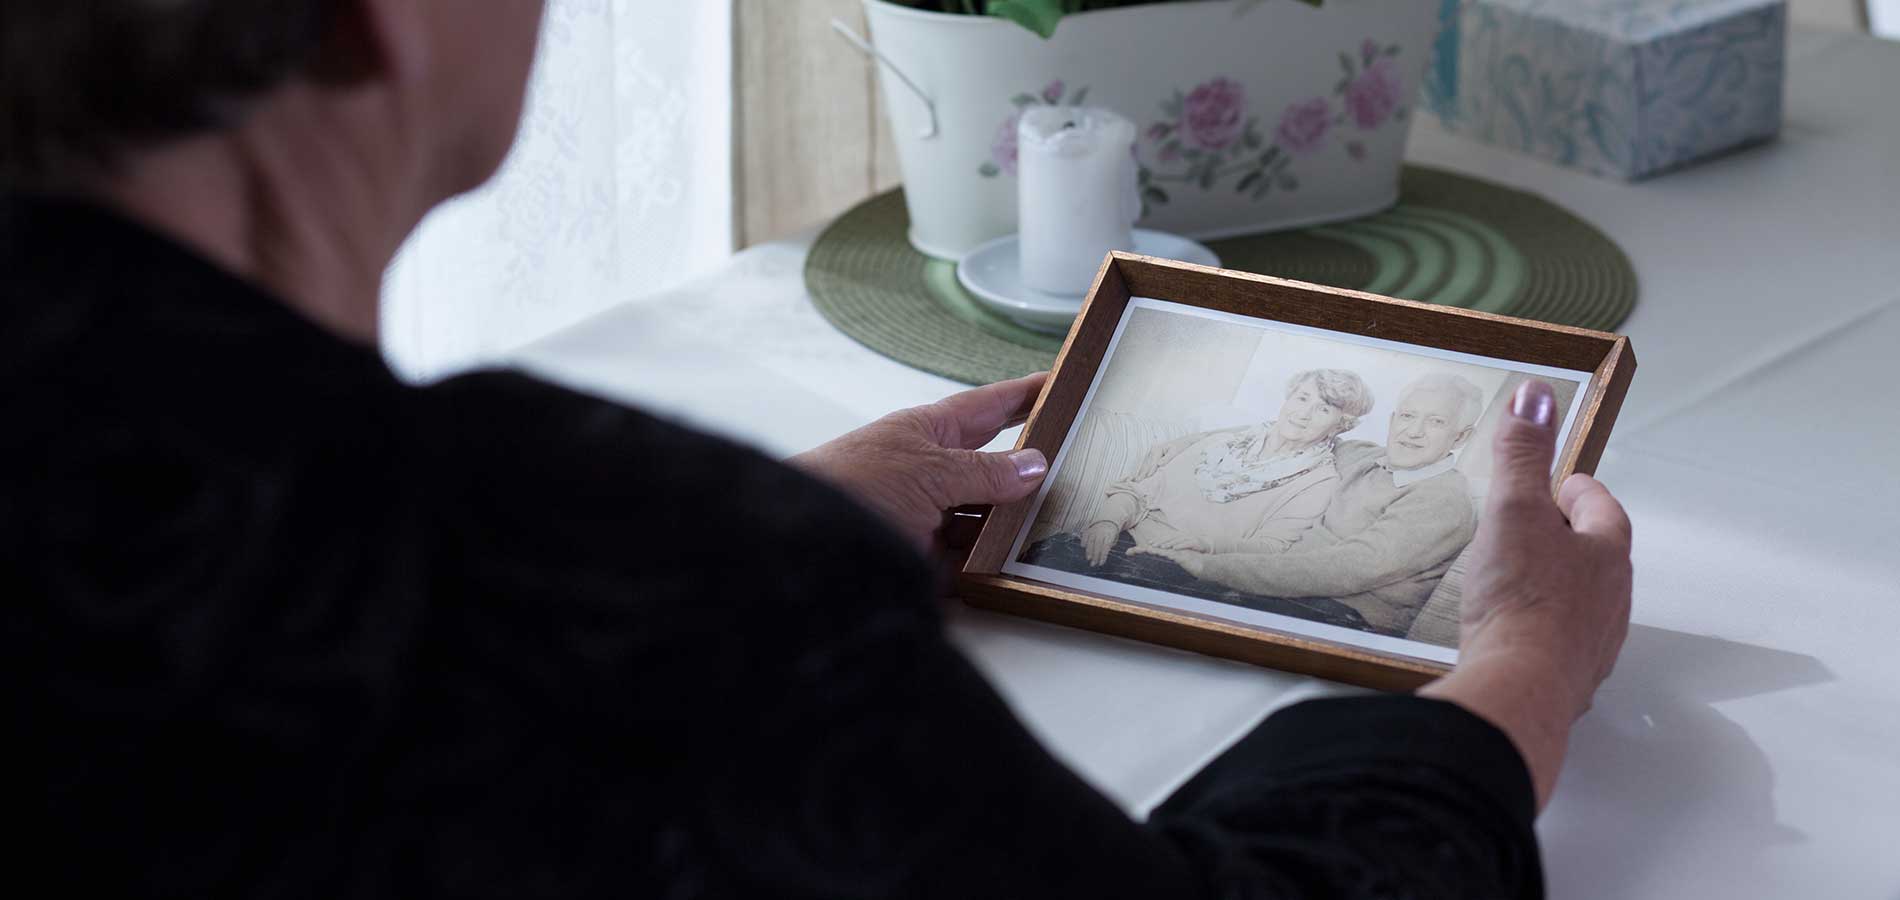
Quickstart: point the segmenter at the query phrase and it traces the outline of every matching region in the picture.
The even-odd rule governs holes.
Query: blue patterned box
[[[1728,148],[1773,136],[1780,128],[1787,12],[1783,0],[1442,0],[1445,24],[1425,86],[1426,104],[1453,132],[1597,173],[1640,178]]]

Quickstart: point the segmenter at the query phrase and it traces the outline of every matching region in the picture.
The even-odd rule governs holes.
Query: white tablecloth
[[[1791,41],[1786,125],[1781,139],[1633,186],[1589,176],[1451,137],[1422,120],[1414,130],[1410,158],[1544,193],[1606,230],[1632,256],[1641,284],[1639,307],[1627,324],[1641,367],[1599,473],[1623,499],[1637,525],[1635,627],[1617,670],[1578,729],[1557,794],[1539,824],[1553,897],[1894,897],[1900,885],[1900,529],[1900,113],[1900,43],[1802,32]],[[626,304],[521,351],[519,363],[573,387],[662,410],[786,454],[811,446],[890,410],[932,400],[960,386],[883,359],[831,329],[813,309],[801,283],[805,241],[787,241],[748,249],[714,277]],[[1109,637],[957,608],[954,635],[1039,735],[1093,783],[1138,814],[1273,708],[1338,686]]]

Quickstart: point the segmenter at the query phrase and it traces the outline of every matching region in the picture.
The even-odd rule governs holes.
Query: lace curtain
[[[731,4],[656,0],[550,0],[519,139],[498,177],[480,190],[445,204],[423,222],[386,273],[383,294],[383,347],[392,367],[407,377],[424,381],[476,366],[623,300],[668,287],[723,261],[732,251],[731,120]]]

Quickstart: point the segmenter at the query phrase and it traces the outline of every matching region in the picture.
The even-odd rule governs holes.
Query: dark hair
[[[5,0],[0,3],[0,184],[35,186],[56,183],[78,172],[107,165],[127,145],[183,135],[236,121],[248,97],[275,85],[308,63],[324,39],[335,0]]]

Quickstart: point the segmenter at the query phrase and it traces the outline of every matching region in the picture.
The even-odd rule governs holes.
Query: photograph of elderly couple
[[[1563,421],[1559,434],[1570,435],[1590,374],[1481,358],[1253,319],[1156,300],[1134,299],[1004,571],[1118,598],[1182,609],[1315,637],[1445,662],[1455,662],[1463,555],[1475,532],[1489,481],[1492,435],[1513,391],[1528,377],[1551,383]]]

